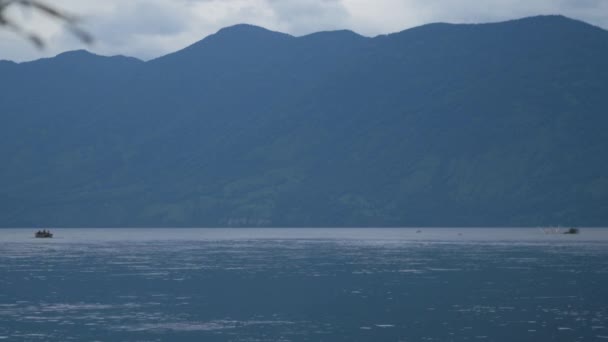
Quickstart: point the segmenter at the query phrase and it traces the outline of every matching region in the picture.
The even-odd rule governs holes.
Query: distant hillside
[[[492,24],[468,25],[434,24],[368,39],[349,31],[321,32],[299,38],[244,24],[226,28],[182,50],[148,62],[126,57],[102,57],[83,51],[68,52],[53,58],[24,63],[0,62],[0,226],[72,226],[85,227],[146,226],[465,226],[608,225],[608,31],[560,16],[544,16]]]

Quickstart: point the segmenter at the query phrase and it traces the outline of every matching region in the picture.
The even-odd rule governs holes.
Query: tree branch
[[[27,30],[22,26],[7,18],[6,11],[11,5],[20,6],[24,8],[31,8],[47,16],[63,22],[71,33],[84,43],[89,44],[93,43],[93,37],[86,31],[79,27],[79,18],[57,8],[36,0],[0,0],[0,27],[4,27],[24,37],[34,44],[38,48],[44,48],[44,40],[37,34]]]

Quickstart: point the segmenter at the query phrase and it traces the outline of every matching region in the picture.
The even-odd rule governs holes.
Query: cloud
[[[131,54],[144,58],[154,57],[160,51],[181,48],[187,39],[179,39],[189,33],[191,28],[191,23],[196,21],[196,17],[189,9],[189,4],[178,1],[150,0],[130,0],[116,5],[106,14],[98,14],[91,18],[88,27],[96,38],[97,42],[96,50],[106,53],[123,51],[127,54]]]
[[[277,22],[285,31],[295,35],[301,35],[323,30],[330,30],[343,29],[349,18],[349,14],[347,9],[341,1],[337,0],[303,1],[301,0],[268,0],[267,3],[274,13]]]
[[[416,26],[433,22],[468,23],[494,22],[544,14],[560,14],[583,20],[608,29],[608,1],[602,0],[463,0],[381,0],[373,3],[373,7],[368,0],[344,0],[345,6],[350,10],[352,24],[359,33],[370,35],[374,35],[393,32]]]
[[[128,0],[106,0],[102,1],[82,0],[55,0],[49,2],[61,8],[67,9],[83,18],[85,27],[96,37],[96,44],[87,48],[99,54],[108,55],[122,54],[149,59],[178,50],[199,40],[223,27],[240,23],[248,23],[296,35],[302,35],[322,30],[347,29],[369,36],[400,31],[404,29],[432,22],[470,23],[499,21],[541,14],[561,14],[586,21],[608,29],[608,0],[367,0]],[[20,61],[55,55],[60,52],[83,47],[81,43],[69,34],[65,28],[53,21],[36,14],[11,11],[11,15],[44,37],[48,43],[48,49],[39,51],[26,41],[0,29],[0,58]]]

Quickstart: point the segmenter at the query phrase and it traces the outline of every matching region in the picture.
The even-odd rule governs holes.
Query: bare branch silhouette
[[[79,18],[55,7],[46,4],[37,0],[0,0],[0,28],[4,27],[22,36],[27,39],[39,48],[43,48],[45,44],[43,39],[36,33],[28,30],[6,16],[6,10],[12,6],[19,6],[23,8],[31,8],[47,16],[63,22],[71,33],[84,43],[89,44],[93,43],[93,37],[86,31],[79,27]]]

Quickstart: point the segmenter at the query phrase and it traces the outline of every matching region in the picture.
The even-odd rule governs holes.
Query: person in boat
[[[48,231],[45,229],[41,230],[38,230],[36,234],[38,236],[44,236],[42,237],[50,236],[50,231]]]

